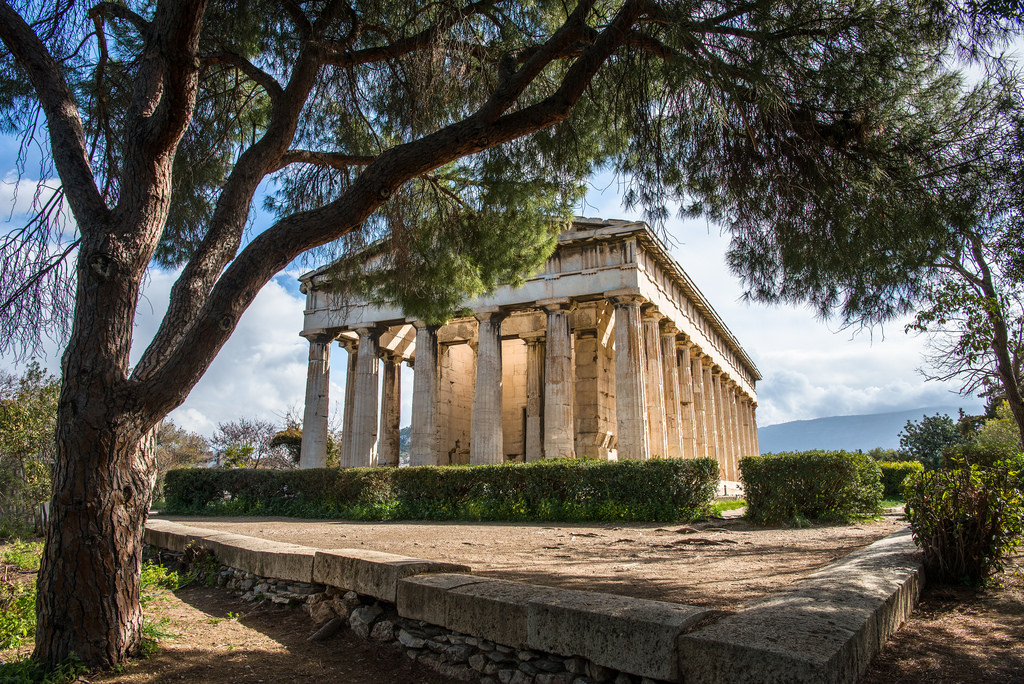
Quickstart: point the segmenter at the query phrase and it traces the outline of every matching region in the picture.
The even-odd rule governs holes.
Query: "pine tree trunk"
[[[140,574],[143,530],[151,500],[155,469],[150,428],[159,417],[143,416],[127,375],[138,289],[146,261],[126,258],[131,253],[113,240],[83,240],[78,259],[74,328],[62,361],[62,385],[58,409],[50,518],[38,580],[36,647],[32,658],[52,667],[73,655],[89,668],[108,668],[121,663],[138,650],[141,640]]]
[[[37,628],[34,659],[52,666],[74,656],[91,668],[110,668],[136,653],[141,642],[140,572],[142,549],[142,535],[151,499],[153,475],[146,443],[134,428],[112,411],[107,424],[93,427],[73,417],[61,419],[57,440],[58,455],[53,472],[53,499],[38,583]]]

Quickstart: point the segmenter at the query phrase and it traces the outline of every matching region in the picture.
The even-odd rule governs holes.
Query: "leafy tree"
[[[985,421],[976,437],[972,440],[982,449],[1004,452],[1012,452],[1021,453],[1024,449],[1017,426],[1008,403],[1004,402],[1000,407],[996,408],[996,416]]]
[[[27,522],[31,520],[38,505],[49,500],[51,480],[50,472],[55,450],[54,435],[60,384],[55,378],[46,374],[36,361],[31,361],[20,378],[0,372],[0,537],[23,530]]]
[[[664,0],[416,2],[251,0],[76,2],[0,0],[0,108],[4,129],[47,144],[61,189],[38,195],[38,214],[0,244],[0,344],[33,345],[42,334],[68,335],[58,416],[52,521],[40,574],[35,659],[54,664],[74,653],[89,666],[114,666],[138,647],[141,625],[138,582],[143,524],[156,471],[147,435],[201,377],[259,290],[279,270],[307,251],[333,244],[337,254],[368,245],[381,270],[356,283],[376,296],[395,300],[411,315],[440,321],[467,296],[519,279],[545,259],[588,174],[610,167],[630,177],[630,200],[659,222],[667,199],[737,227],[763,226],[779,241],[806,234],[806,259],[842,255],[851,236],[863,233],[913,247],[923,243],[934,212],[902,211],[919,203],[906,178],[922,174],[916,153],[934,132],[929,115],[959,84],[939,71],[951,40],[966,24],[964,7],[912,0],[716,0],[700,3]],[[153,264],[181,268],[162,324],[133,368],[128,362],[140,285]],[[259,188],[271,188],[267,207],[277,218],[259,234],[245,234]]]
[[[154,431],[157,474],[154,490],[156,499],[161,499],[164,476],[172,469],[202,464],[211,459],[210,449],[206,441],[202,436],[188,431],[176,425],[169,419],[164,419]]]
[[[275,439],[278,433],[277,427],[271,422],[261,419],[243,418],[219,423],[210,443],[216,453],[218,464],[226,467],[239,468],[294,468],[298,463],[291,458],[288,448]]]
[[[907,459],[921,462],[928,470],[941,467],[943,459],[942,451],[948,447],[962,444],[965,440],[956,423],[947,415],[937,414],[933,416],[924,416],[918,421],[908,421],[899,436],[901,450]]]
[[[1021,368],[1024,361],[1024,278],[1021,229],[1024,205],[1024,105],[1018,80],[1003,73],[965,92],[945,91],[919,114],[928,122],[916,146],[902,152],[902,171],[885,179],[902,204],[888,207],[881,196],[869,193],[855,210],[878,218],[876,227],[839,223],[838,230],[823,240],[814,216],[805,216],[784,232],[740,217],[732,221],[734,236],[729,256],[731,267],[744,279],[751,297],[764,301],[811,302],[822,317],[837,316],[847,325],[873,325],[916,311],[916,317],[906,329],[929,333],[931,377],[945,380],[960,378],[964,394],[994,386],[1002,388],[1024,436],[1024,399],[1021,395]],[[894,217],[899,217],[900,229],[892,230]]]

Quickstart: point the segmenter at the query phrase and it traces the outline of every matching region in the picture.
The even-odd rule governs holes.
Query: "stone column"
[[[367,467],[376,465],[376,449],[378,422],[378,405],[379,363],[378,349],[379,330],[372,328],[359,328],[357,332],[359,336],[359,350],[357,361],[353,418],[353,448],[349,455],[351,460],[347,465],[351,467]]]
[[[716,442],[716,453],[723,479],[732,479],[728,447],[725,441],[724,418],[724,409],[722,401],[721,380],[721,370],[717,365],[707,369],[711,377],[711,393],[714,406],[714,418],[713,423]]]
[[[328,335],[309,336],[309,353],[300,456],[300,468],[305,469],[326,467],[328,432],[330,363],[330,349],[332,337]]]
[[[666,456],[672,458],[683,458],[682,439],[682,430],[679,367],[676,340],[678,330],[671,321],[664,319],[661,326],[661,353],[663,365],[665,429],[667,447]]]
[[[759,446],[759,442],[756,419],[756,409],[757,405],[756,401],[751,400],[750,405],[750,412],[751,432],[753,447],[753,455],[760,455]]]
[[[543,410],[545,343],[544,335],[536,335],[523,338],[527,345],[526,410],[525,460],[529,462],[544,458],[543,447]]]
[[[731,379],[723,374],[720,380],[723,405],[723,423],[725,436],[724,440],[728,456],[729,469],[731,474],[730,479],[736,480],[738,461],[737,454],[739,450],[735,430],[735,408],[733,400],[732,385]]]
[[[707,393],[704,384],[703,366],[700,352],[694,352],[690,362],[693,394],[695,456],[701,458],[715,458],[714,454],[709,447],[707,424]]]
[[[570,323],[571,301],[567,299],[549,300],[537,303],[547,312],[545,368],[544,417],[544,433],[543,446],[545,458],[575,458],[575,433],[573,404],[574,394],[573,380],[574,372],[572,359],[573,351]]]
[[[734,384],[732,388],[734,424],[734,431],[736,442],[737,463],[748,454],[745,407],[743,403],[744,399],[741,393],[741,388],[738,384]]]
[[[429,325],[423,321],[414,321],[416,331],[410,462],[411,466],[438,464],[437,431],[438,403],[438,350],[437,331],[439,326]]]
[[[382,388],[380,434],[377,465],[396,467],[399,465],[400,451],[401,374],[402,356],[391,352],[385,352],[384,356]]]
[[[725,477],[722,456],[720,450],[720,445],[715,397],[714,384],[712,374],[712,361],[705,355],[701,360],[704,401],[705,407],[705,425],[708,456],[718,461],[720,468],[720,477]]]
[[[639,295],[613,296],[614,312],[616,381],[615,398],[617,428],[618,460],[629,459],[647,460],[650,456],[647,426],[648,421],[645,374],[645,365],[643,359],[640,316],[640,305],[643,300]]]
[[[678,341],[679,399],[681,438],[681,450],[684,458],[693,458],[704,455],[698,453],[696,441],[697,433],[697,423],[694,398],[694,380],[692,370],[692,362],[690,344],[685,341]]]
[[[492,311],[482,311],[475,314],[478,324],[478,336],[476,370],[476,381],[473,410],[471,418],[470,464],[495,464],[504,462],[502,412],[502,354],[500,328],[505,315],[496,309]]]
[[[651,456],[664,458],[668,456],[668,445],[666,433],[666,416],[660,332],[660,320],[664,317],[655,307],[648,307],[643,311],[642,322],[646,389],[648,409],[648,424],[649,446]]]
[[[345,390],[345,403],[343,415],[343,431],[341,449],[339,460],[339,467],[348,467],[353,460],[351,454],[356,441],[354,436],[355,432],[354,415],[356,384],[356,371],[358,360],[358,341],[346,338],[339,341],[339,346],[345,348],[348,353]]]

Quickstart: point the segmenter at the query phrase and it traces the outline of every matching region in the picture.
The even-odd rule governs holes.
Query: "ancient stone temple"
[[[335,342],[347,352],[341,466],[398,465],[402,362],[414,367],[411,465],[468,463],[477,464],[582,456],[604,459],[690,458],[708,456],[718,460],[722,479],[736,480],[738,459],[758,453],[755,412],[758,371],[735,337],[649,227],[639,222],[578,219],[560,238],[544,269],[519,288],[503,287],[468,304],[474,315],[436,326],[408,318],[401,310],[356,301],[338,302],[329,290],[326,267],[301,277],[306,304],[303,334],[310,344],[301,462],[303,468],[325,465],[331,345]]]

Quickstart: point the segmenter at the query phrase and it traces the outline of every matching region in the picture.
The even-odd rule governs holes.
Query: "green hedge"
[[[883,497],[888,498],[903,498],[903,484],[908,474],[924,472],[924,466],[918,461],[902,461],[900,462],[878,462],[881,472],[883,488]]]
[[[740,463],[741,477],[748,506],[746,517],[756,524],[775,524],[802,518],[829,521],[845,521],[879,513],[882,490],[880,466],[865,454],[842,452],[809,451],[804,452],[772,454],[742,458]]]
[[[165,481],[165,512],[185,514],[262,515],[370,520],[600,521],[605,520],[660,521],[692,520],[707,514],[718,482],[718,464],[712,459],[655,459],[648,461],[605,462],[587,459],[573,459],[481,466],[427,466],[407,468],[372,468],[303,470],[189,469],[170,471]]]

